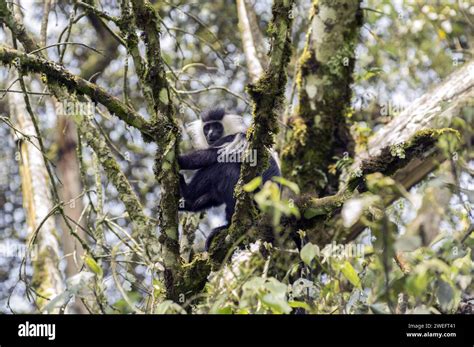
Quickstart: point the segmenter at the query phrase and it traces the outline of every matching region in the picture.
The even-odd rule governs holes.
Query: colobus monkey
[[[247,145],[246,136],[246,127],[242,116],[226,114],[223,109],[213,109],[202,114],[201,119],[187,124],[186,129],[191,138],[195,151],[178,157],[178,163],[181,170],[197,170],[188,184],[180,174],[180,190],[181,196],[184,200],[184,204],[180,206],[180,210],[196,212],[225,204],[226,224],[213,230],[206,241],[206,250],[208,249],[213,237],[220,231],[229,226],[235,207],[234,189],[240,175],[241,157]],[[281,175],[279,166],[274,158],[270,156],[268,169],[262,175],[263,183],[275,176]]]

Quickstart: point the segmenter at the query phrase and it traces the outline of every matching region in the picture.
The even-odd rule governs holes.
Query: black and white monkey
[[[242,116],[228,114],[222,109],[213,109],[202,114],[200,119],[186,125],[186,131],[190,135],[195,151],[179,156],[178,163],[181,170],[197,170],[188,184],[182,175],[180,175],[180,192],[182,199],[179,210],[196,212],[225,204],[225,211],[226,225],[214,229],[206,240],[206,248],[207,250],[213,237],[220,231],[229,226],[235,207],[234,189],[240,176],[241,156],[247,145],[246,136],[246,126]],[[269,166],[262,176],[262,181],[265,182],[275,176],[281,176],[280,168],[272,154],[269,160]]]

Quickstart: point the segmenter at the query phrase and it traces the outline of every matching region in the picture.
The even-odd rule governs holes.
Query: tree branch
[[[239,27],[241,35],[243,50],[245,54],[247,63],[250,80],[253,83],[257,82],[258,78],[262,75],[263,69],[257,54],[257,52],[247,10],[244,0],[236,0],[238,18],[239,20]]]
[[[23,71],[25,71],[45,74],[51,81],[56,82],[65,87],[69,90],[76,93],[89,96],[92,100],[105,106],[111,114],[115,114],[119,118],[129,125],[137,129],[147,136],[153,136],[149,123],[139,114],[130,107],[124,104],[117,98],[107,93],[102,87],[81,78],[71,73],[63,67],[53,62],[34,55],[28,54],[0,45],[0,61],[5,65],[14,65]]]
[[[407,189],[417,183],[438,166],[439,162],[446,159],[436,148],[436,144],[439,137],[447,133],[459,134],[455,130],[448,128],[456,117],[468,118],[474,108],[474,61],[466,63],[433,89],[411,103],[412,104],[372,137],[369,142],[367,151],[358,155],[351,169],[351,174],[347,183],[338,194],[320,199],[312,197],[307,197],[298,204],[303,214],[314,221],[301,221],[300,228],[303,224],[317,232],[309,235],[315,243],[324,244],[337,235],[337,239],[349,241],[355,238],[363,229],[363,225],[357,224],[349,229],[340,227],[334,227],[340,208],[356,189],[360,192],[365,189],[365,175],[376,172],[380,172],[386,175],[390,175]],[[469,143],[472,139],[463,139],[465,143]]]
[[[133,236],[140,238],[145,246],[150,246],[154,244],[150,239],[154,234],[152,231],[153,227],[148,218],[143,212],[143,208],[139,200],[119,166],[107,144],[100,133],[92,124],[87,115],[81,117],[77,117],[78,127],[81,135],[96,154],[109,180],[116,188],[119,194],[119,198],[124,204],[133,225],[132,228],[134,232]]]
[[[282,105],[287,78],[286,70],[291,54],[291,28],[292,20],[290,14],[293,4],[292,0],[275,0],[272,8],[273,16],[269,31],[272,38],[272,48],[269,65],[262,76],[255,85],[249,85],[247,89],[252,99],[253,107],[253,123],[247,134],[247,139],[249,143],[249,148],[246,155],[256,150],[257,159],[257,165],[251,166],[248,161],[244,160],[241,165],[241,171],[239,181],[235,189],[236,207],[231,226],[228,231],[230,237],[226,238],[224,244],[221,243],[227,232],[222,231],[216,241],[211,246],[211,256],[218,262],[223,260],[228,250],[249,230],[252,225],[256,212],[251,195],[244,191],[242,186],[257,176],[262,174],[268,165],[269,149],[273,147],[274,135],[278,132],[277,119],[277,110]]]
[[[179,247],[178,221],[179,191],[179,170],[177,159],[179,153],[180,131],[175,118],[175,112],[161,54],[160,37],[160,29],[158,16],[150,3],[145,0],[132,1],[132,5],[135,24],[143,33],[142,38],[145,44],[146,60],[146,67],[140,72],[140,78],[147,94],[151,95],[154,113],[152,117],[153,128],[155,132],[154,138],[158,146],[155,158],[154,172],[161,189],[161,196],[159,205],[160,241],[163,246],[163,259],[165,267],[165,284],[168,297],[174,300],[178,300],[180,296],[187,292],[187,288],[183,286],[183,273],[181,267]]]

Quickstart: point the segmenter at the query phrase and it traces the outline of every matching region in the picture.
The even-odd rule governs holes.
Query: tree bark
[[[255,83],[262,74],[263,70],[262,65],[258,57],[257,49],[253,31],[250,23],[249,16],[245,2],[245,0],[236,0],[238,18],[239,20],[239,28],[241,35],[242,44],[244,53],[245,54],[249,77],[251,82]]]
[[[319,199],[309,196],[302,198],[298,203],[300,210],[306,217],[299,222],[299,226],[310,230],[309,235],[314,243],[324,245],[335,237],[342,241],[349,241],[355,238],[364,229],[360,223],[348,229],[337,223],[339,217],[338,213],[345,201],[351,197],[354,190],[361,192],[365,190],[365,176],[372,173],[379,172],[392,177],[407,189],[417,183],[438,166],[440,161],[447,159],[436,148],[437,140],[442,136],[449,133],[459,136],[457,131],[450,128],[455,117],[460,117],[469,122],[474,108],[474,61],[466,63],[426,94],[412,102],[409,107],[402,112],[375,135],[369,142],[367,151],[358,155],[350,171],[345,184],[337,194]],[[472,142],[472,138],[462,139],[466,145]]]
[[[64,209],[65,215],[84,228],[84,223],[80,218],[82,212],[84,207],[81,199],[76,199],[82,192],[82,187],[79,164],[77,156],[77,129],[75,123],[68,117],[57,115],[57,126],[58,162],[57,166],[58,174],[62,183],[59,187],[59,193],[62,200],[66,202]],[[88,80],[92,78],[92,82],[103,71],[118,54],[118,42],[110,34],[104,26],[100,18],[91,12],[87,16],[98,36],[103,47],[104,55],[90,55],[87,60],[81,64],[81,77]],[[66,273],[68,278],[78,273],[83,263],[82,258],[84,251],[80,243],[70,233],[66,232],[67,227],[62,220],[62,240],[63,250],[65,254],[70,254],[67,258]],[[78,313],[88,313],[81,301],[75,301],[75,308]],[[85,234],[82,228],[78,228],[77,233],[79,237],[85,239]]]
[[[275,0],[272,8],[273,16],[269,31],[272,41],[272,50],[270,54],[270,62],[264,73],[255,84],[250,84],[247,89],[252,99],[253,109],[253,124],[247,132],[247,139],[249,143],[249,147],[245,155],[255,152],[257,160],[256,165],[252,166],[245,159],[241,164],[240,177],[235,189],[236,206],[231,225],[228,231],[229,238],[225,238],[227,232],[221,232],[211,246],[211,255],[219,264],[224,258],[228,250],[235,245],[240,238],[248,232],[253,223],[256,213],[252,196],[243,190],[243,185],[249,182],[254,178],[262,174],[268,165],[269,149],[273,147],[274,137],[278,131],[277,121],[278,117],[277,113],[284,100],[284,92],[287,80],[286,70],[291,54],[291,39],[292,19],[290,13],[294,1],[286,0]]]
[[[315,193],[319,196],[336,193],[338,187],[338,174],[332,175],[329,171],[329,165],[334,164],[339,158],[353,154],[353,146],[347,123],[347,115],[350,110],[352,74],[355,62],[355,49],[359,35],[359,30],[362,24],[362,13],[359,0],[323,0],[313,2],[312,19],[307,43],[299,63],[300,67],[297,75],[298,105],[289,123],[290,129],[287,135],[287,143],[282,152],[282,171],[284,176],[296,182],[302,191]]]
[[[50,183],[48,179],[43,155],[39,149],[40,147],[36,132],[32,121],[26,109],[24,95],[15,93],[10,93],[8,98],[11,117],[15,120],[16,126],[23,136],[15,132],[14,136],[19,140],[20,155],[20,172],[22,185],[23,201],[28,228],[28,248],[34,247],[37,259],[32,259],[33,271],[32,286],[36,293],[36,304],[40,310],[47,304],[49,300],[62,293],[65,289],[63,277],[59,268],[60,251],[57,231],[55,225],[52,199],[50,191]],[[59,307],[54,312],[59,313]]]

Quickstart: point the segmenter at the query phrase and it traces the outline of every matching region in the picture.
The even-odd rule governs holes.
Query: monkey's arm
[[[211,149],[197,150],[188,154],[178,156],[178,162],[180,169],[185,170],[194,170],[209,166],[215,163],[217,163],[218,159],[218,150],[215,148],[209,148]]]

